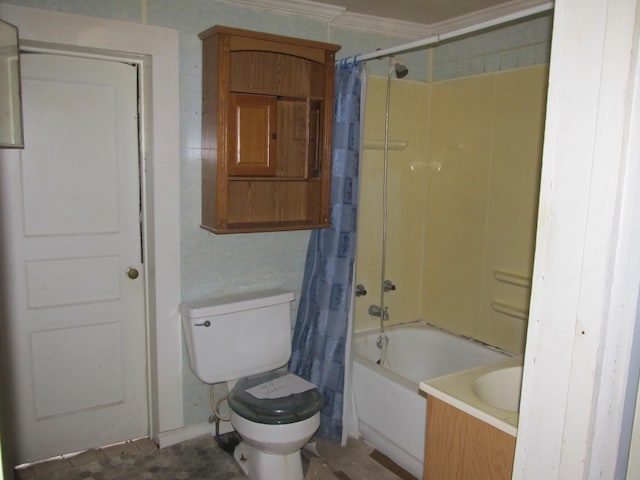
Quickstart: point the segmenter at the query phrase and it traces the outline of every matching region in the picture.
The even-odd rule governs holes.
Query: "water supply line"
[[[388,74],[386,92],[385,114],[384,123],[384,143],[382,201],[382,241],[381,264],[380,301],[380,327],[381,333],[384,333],[384,325],[385,315],[388,320],[387,308],[384,303],[385,291],[384,284],[384,280],[386,276],[386,258],[387,244],[388,222],[388,210],[387,206],[388,194],[389,132],[389,114],[390,106],[391,78],[392,74],[395,70],[395,63],[391,56]]]
[[[384,322],[389,319],[388,309],[385,305],[385,293],[387,289],[385,284],[386,270],[386,262],[388,219],[388,207],[387,203],[388,195],[389,134],[389,117],[391,85],[392,74],[397,71],[399,63],[394,57],[390,57],[387,81],[384,126],[384,143],[383,172],[382,201],[383,205],[382,218],[382,241],[381,264],[380,301],[379,314],[380,334],[377,341],[377,346],[380,350],[381,355],[378,364],[383,367],[386,361],[387,349],[389,340],[385,333]],[[406,66],[403,71],[404,73],[402,76],[406,75]]]
[[[216,423],[216,437],[218,434],[219,426],[219,422],[221,421],[230,422],[230,416],[224,417],[220,412],[220,407],[223,402],[228,400],[228,395],[224,395],[216,401],[215,396],[214,385],[210,383],[209,388],[209,398],[210,406],[212,413],[209,419],[209,423]]]

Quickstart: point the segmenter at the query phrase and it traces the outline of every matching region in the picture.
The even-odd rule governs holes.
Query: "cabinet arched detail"
[[[233,233],[321,228],[329,226],[329,210],[334,73],[335,52],[341,47],[337,45],[224,27],[216,26],[200,34],[203,44],[202,207],[202,227],[215,233]]]

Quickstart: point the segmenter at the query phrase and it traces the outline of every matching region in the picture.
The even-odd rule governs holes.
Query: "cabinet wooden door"
[[[277,132],[277,98],[270,96],[233,93],[230,96],[229,142],[230,152],[228,159],[229,175],[246,176],[273,176],[276,172]]]

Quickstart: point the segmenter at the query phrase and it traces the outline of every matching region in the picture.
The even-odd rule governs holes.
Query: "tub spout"
[[[389,320],[388,306],[383,308],[385,309],[381,309],[380,306],[376,305],[370,305],[368,311],[369,315],[374,316],[380,317],[385,321]]]

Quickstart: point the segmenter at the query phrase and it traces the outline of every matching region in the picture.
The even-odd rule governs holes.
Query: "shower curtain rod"
[[[344,63],[365,61],[384,57],[435,44],[442,41],[458,37],[492,27],[538,14],[553,9],[554,5],[553,1],[531,7],[509,14],[476,24],[415,41],[384,49],[377,50],[366,54],[359,54],[352,57],[346,57],[336,61],[337,64]]]

